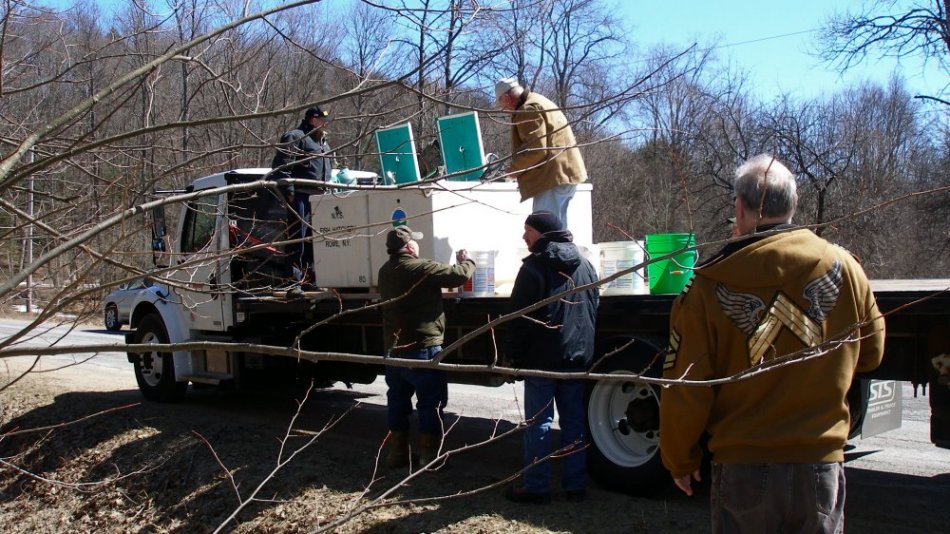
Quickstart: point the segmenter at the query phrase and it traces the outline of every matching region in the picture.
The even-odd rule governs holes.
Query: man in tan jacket
[[[517,178],[522,200],[533,199],[533,212],[546,211],[557,214],[564,227],[568,228],[567,208],[578,184],[587,181],[587,172],[571,128],[562,110],[550,100],[539,94],[525,90],[515,78],[505,78],[498,81],[495,86],[496,99],[499,106],[512,113],[511,144],[512,159],[506,172]]]
[[[874,370],[882,361],[885,324],[860,263],[846,250],[791,224],[797,201],[795,175],[771,155],[759,155],[737,168],[735,183],[735,234],[743,238],[729,244],[696,270],[691,284],[675,300],[671,314],[670,351],[664,362],[665,378],[702,382],[745,374],[755,375],[715,386],[679,385],[663,390],[660,413],[660,446],[662,459],[680,490],[692,496],[692,481],[700,481],[701,437],[706,431],[713,462],[711,498],[713,533],[756,532],[842,532],[845,495],[843,449],[851,427],[846,395],[856,373]]]

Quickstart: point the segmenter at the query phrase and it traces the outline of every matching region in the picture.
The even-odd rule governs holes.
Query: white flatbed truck
[[[132,312],[127,343],[170,343],[208,341],[241,344],[242,348],[127,354],[141,391],[148,401],[180,401],[190,383],[247,387],[259,381],[313,380],[319,385],[371,383],[383,372],[383,366],[343,361],[312,361],[248,352],[248,345],[290,346],[299,338],[302,350],[383,356],[384,348],[374,277],[380,261],[385,261],[384,234],[393,217],[404,216],[414,228],[429,230],[420,255],[448,263],[455,248],[509,250],[495,259],[497,289],[517,271],[521,226],[531,203],[521,203],[513,184],[462,183],[420,189],[392,187],[354,193],[311,191],[312,223],[320,236],[313,241],[317,290],[290,293],[269,282],[288,274],[278,247],[268,244],[279,237],[289,215],[277,189],[233,190],[192,199],[183,208],[175,236],[158,247],[174,269],[164,275],[170,281],[168,293],[139,304]],[[855,381],[850,394],[854,436],[862,432],[870,406],[879,432],[901,389],[887,381],[907,381],[930,388],[933,443],[950,449],[950,280],[893,280],[871,282],[881,310],[887,315],[886,355],[880,369]],[[633,379],[626,381],[591,381],[588,391],[589,473],[603,486],[628,493],[652,494],[671,480],[659,461],[659,388]],[[605,294],[601,299],[597,328],[597,356],[615,353],[595,364],[597,373],[630,372],[659,377],[662,358],[655,358],[667,343],[670,308],[675,295]],[[445,292],[446,345],[508,311],[506,296],[472,296]],[[487,333],[470,339],[445,362],[485,365],[485,373],[449,373],[450,381],[498,386],[507,379],[488,372],[497,355],[497,339]],[[187,190],[191,192],[262,182],[270,169],[242,169],[196,179]],[[590,245],[590,186],[584,186],[573,204],[569,215],[576,242],[583,247]],[[517,262],[501,268],[499,260]]]

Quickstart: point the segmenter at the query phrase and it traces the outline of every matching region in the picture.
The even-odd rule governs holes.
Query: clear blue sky
[[[924,74],[921,62],[916,58],[905,59],[900,62],[892,58],[869,57],[864,63],[848,71],[843,77],[830,66],[809,55],[819,27],[836,10],[851,6],[860,7],[863,0],[664,0],[608,0],[617,6],[616,15],[621,17],[629,37],[645,49],[654,44],[664,43],[684,48],[695,42],[707,46],[718,38],[719,46],[717,53],[723,61],[729,61],[750,74],[749,82],[761,99],[770,100],[779,94],[787,92],[803,98],[812,98],[864,79],[886,82],[895,71],[903,75],[911,93],[937,94],[950,80],[950,73],[942,72],[936,64],[929,65]]]

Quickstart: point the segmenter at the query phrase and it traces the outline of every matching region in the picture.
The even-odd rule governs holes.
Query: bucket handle
[[[680,268],[679,269],[670,271],[670,274],[682,275],[685,271],[690,270],[695,270],[695,266],[699,260],[699,254],[698,249],[694,248],[693,250],[687,251],[693,254],[693,263],[694,267],[688,267],[683,265],[676,261],[676,257],[674,255],[667,260],[673,264]],[[651,259],[649,252],[645,250],[645,255],[648,263]]]
[[[670,274],[678,275],[682,275],[686,271],[690,271],[695,270],[695,266],[698,262],[699,258],[698,249],[692,249],[694,250],[688,251],[694,255],[693,262],[693,267],[684,266],[677,261],[675,257],[671,257],[669,261],[679,267],[679,269],[670,271]]]

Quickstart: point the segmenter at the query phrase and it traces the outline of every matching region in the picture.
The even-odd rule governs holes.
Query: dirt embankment
[[[256,501],[248,505],[223,530],[227,532],[308,532],[344,516],[396,485],[407,472],[376,471],[375,461],[385,432],[385,412],[382,406],[360,403],[360,393],[343,390],[317,391],[305,405],[283,450],[283,461],[334,419],[343,418],[271,477],[280,453],[280,443],[296,408],[294,399],[285,393],[235,394],[212,390],[190,391],[185,403],[170,405],[142,403],[130,373],[78,368],[29,376],[1,393],[3,430],[54,425],[120,406],[133,406],[46,432],[5,437],[0,443],[0,455],[23,472],[5,465],[0,472],[0,520],[6,532],[199,532],[216,530],[265,479]],[[555,494],[554,506],[513,505],[503,498],[501,489],[433,502],[394,504],[359,514],[335,532],[678,532],[703,530],[707,520],[704,501],[679,499],[674,509],[664,500],[641,500],[592,488],[587,503],[568,503]],[[453,459],[447,467],[421,476],[397,488],[387,502],[463,494],[501,481],[520,467],[520,435],[514,435],[495,444]],[[453,448],[487,438],[495,428],[494,421],[464,417],[446,442]],[[515,426],[505,421],[496,428],[501,432]]]
[[[213,390],[191,390],[183,403],[168,405],[142,403],[130,370],[80,366],[59,371],[30,375],[0,393],[0,422],[4,431],[55,425],[125,405],[132,406],[57,429],[0,438],[0,523],[5,533],[62,532],[211,532],[226,522],[260,485],[255,501],[243,507],[222,530],[226,532],[308,532],[342,518],[396,485],[406,473],[376,471],[375,462],[385,430],[385,408],[353,390],[315,391],[295,421],[282,453],[280,447],[296,408],[294,396],[284,391],[241,395]],[[510,532],[674,533],[708,531],[708,494],[704,487],[692,500],[673,492],[651,500],[605,492],[592,483],[585,503],[568,503],[557,491],[552,506],[515,505],[505,500],[500,489],[469,495],[474,490],[498,483],[520,467],[520,435],[513,435],[489,446],[452,458],[447,468],[425,474],[397,488],[382,507],[358,514],[335,531],[384,533],[453,532],[478,533]],[[866,471],[849,471],[848,532],[942,532],[946,525],[943,502],[925,502],[929,498],[950,492],[895,495],[887,491],[895,477]],[[446,441],[450,449],[483,440],[493,432],[511,429],[515,423],[463,416]],[[339,417],[339,421],[273,475],[276,466]],[[0,376],[6,384],[17,363],[6,361]],[[404,502],[411,499],[463,495],[433,502]],[[883,505],[900,498],[900,506]]]

